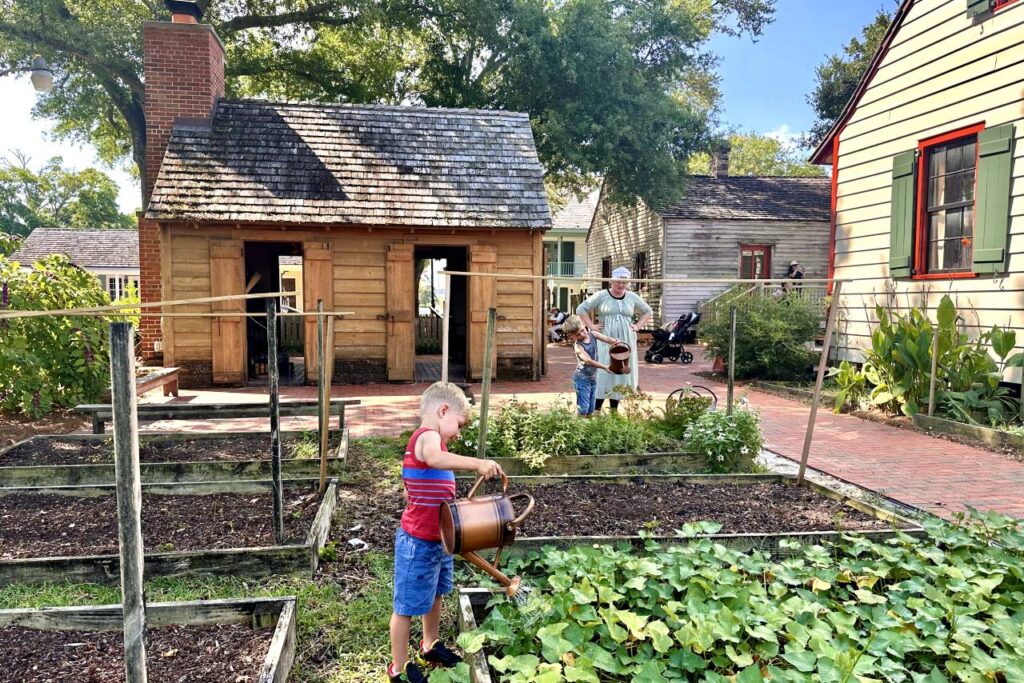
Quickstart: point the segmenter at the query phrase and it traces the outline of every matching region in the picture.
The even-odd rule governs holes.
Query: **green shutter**
[[[976,207],[974,232],[973,267],[975,273],[995,273],[1004,271],[1008,238],[1011,183],[1011,165],[1013,152],[1014,130],[1013,123],[983,130],[978,136],[978,167]]]
[[[988,11],[989,11],[991,4],[990,0],[967,0],[967,13],[969,17],[975,17]]]
[[[917,166],[916,151],[910,151],[896,155],[893,160],[891,220],[890,229],[890,276],[894,278],[911,276],[913,234],[914,230],[914,205],[916,170]]]

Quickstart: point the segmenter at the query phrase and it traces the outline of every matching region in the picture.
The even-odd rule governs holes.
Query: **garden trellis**
[[[608,282],[613,280],[636,284],[724,285],[731,286],[737,285],[762,290],[766,287],[787,283],[794,286],[820,285],[831,289],[833,303],[829,308],[820,359],[818,363],[814,392],[799,467],[798,481],[802,483],[805,477],[807,464],[816,421],[817,410],[828,362],[838,309],[838,305],[844,280],[832,279],[802,279],[798,281],[778,279],[686,278],[628,278],[596,277],[560,278],[558,282],[580,284]],[[551,280],[551,276],[490,272],[445,271],[441,272],[445,279],[445,291],[450,291],[452,276],[487,278],[502,280],[534,282]],[[450,308],[447,304],[443,313],[442,362],[441,381],[448,381],[449,371],[449,348]]]

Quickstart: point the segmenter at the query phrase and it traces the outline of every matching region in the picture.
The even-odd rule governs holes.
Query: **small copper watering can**
[[[630,374],[630,368],[629,362],[631,351],[630,346],[623,342],[619,342],[612,345],[609,350],[610,360],[609,366],[611,374],[621,375]]]
[[[514,541],[517,529],[533,510],[535,502],[531,495],[524,493],[507,496],[508,478],[502,473],[502,494],[475,496],[484,480],[483,476],[477,479],[466,498],[443,502],[440,508],[440,530],[443,547],[448,554],[459,555],[488,574],[506,588],[506,596],[513,597],[519,590],[521,581],[518,576],[510,579],[498,570],[502,548]],[[497,547],[497,551],[493,564],[484,560],[475,551]],[[516,518],[512,502],[521,499],[529,501],[524,511]]]

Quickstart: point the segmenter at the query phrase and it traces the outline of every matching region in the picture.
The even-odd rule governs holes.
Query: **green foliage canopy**
[[[212,24],[227,47],[227,94],[351,102],[420,103],[433,106],[502,108],[528,112],[551,185],[576,189],[601,174],[614,197],[628,201],[638,196],[656,208],[676,198],[689,154],[705,145],[708,119],[717,102],[713,56],[706,52],[707,40],[716,32],[757,36],[773,16],[775,0],[571,0],[555,3],[538,0],[223,0],[212,3],[205,20]],[[130,158],[144,175],[145,130],[141,27],[143,21],[169,18],[161,3],[146,0],[10,0],[0,23],[0,68],[25,69],[34,52],[42,53],[58,76],[52,93],[40,99],[35,114],[56,119],[58,134],[95,145],[103,160],[111,163]]]
[[[814,109],[817,118],[805,140],[807,146],[816,146],[822,141],[840,116],[856,90],[857,86],[869,67],[874,55],[878,50],[894,14],[881,8],[871,23],[863,28],[860,35],[851,39],[844,47],[841,53],[830,55],[816,70],[816,87],[807,99]]]
[[[97,169],[89,168],[79,171],[71,171],[64,168],[62,157],[53,157],[37,169],[32,169],[29,158],[16,153],[13,160],[7,160],[0,167],[0,231],[15,235],[26,236],[37,227],[74,228],[135,228],[135,219],[120,212],[118,204],[118,187],[110,177]]]
[[[788,147],[780,140],[771,136],[754,133],[735,133],[729,136],[730,153],[729,168],[730,176],[779,176],[802,177],[823,177],[825,173],[824,169],[801,158],[797,149]],[[703,152],[691,157],[689,164],[689,173],[706,175],[710,173],[710,154]]]

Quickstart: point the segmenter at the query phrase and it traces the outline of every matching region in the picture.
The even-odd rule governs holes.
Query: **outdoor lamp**
[[[37,92],[46,93],[51,92],[53,84],[53,74],[42,55],[36,54],[32,61],[32,68],[30,78],[34,87]]]

